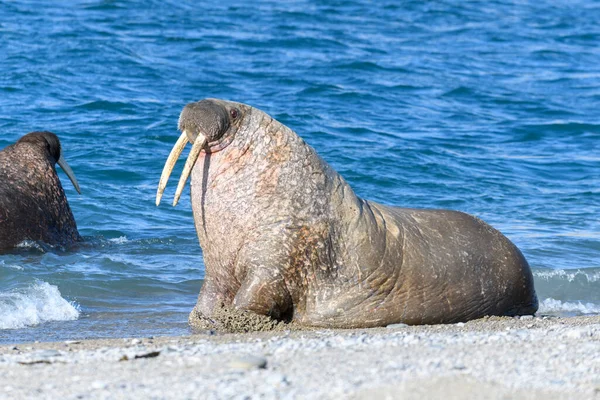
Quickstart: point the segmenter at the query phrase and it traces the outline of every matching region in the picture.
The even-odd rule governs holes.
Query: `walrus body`
[[[25,240],[41,241],[50,245],[64,247],[81,240],[75,221],[54,166],[58,161],[79,192],[79,187],[71,170],[62,157],[60,143],[55,134],[48,132],[33,132],[24,136],[15,143],[0,151],[0,251],[8,250]]]
[[[309,146],[291,130],[261,111],[243,104],[209,99],[187,105],[181,114],[179,127],[187,139],[203,149],[196,160],[188,158],[193,167],[191,196],[195,225],[203,252],[206,274],[196,306],[190,317],[191,323],[196,318],[212,319],[215,309],[222,305],[308,326],[339,328],[374,327],[393,323],[426,324],[459,322],[490,315],[511,315],[532,314],[538,309],[531,271],[521,252],[504,235],[479,219],[457,211],[411,209],[386,206],[359,198],[345,181]]]

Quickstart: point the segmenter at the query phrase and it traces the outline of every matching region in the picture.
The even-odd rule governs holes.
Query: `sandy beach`
[[[219,399],[255,398],[274,399],[284,398],[357,399],[389,398],[568,399],[600,399],[600,316],[562,318],[538,316],[515,318],[487,318],[462,324],[426,326],[395,325],[384,328],[357,330],[288,331],[245,334],[198,334],[189,336],[32,343],[0,347],[0,397],[10,399],[34,398],[38,399],[127,398],[177,399],[196,398]]]

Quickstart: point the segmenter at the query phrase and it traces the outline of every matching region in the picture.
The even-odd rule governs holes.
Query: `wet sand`
[[[485,399],[600,399],[600,316],[563,318],[538,317],[508,318],[488,318],[461,324],[410,327],[401,325],[375,329],[260,332],[241,334],[198,334],[190,336],[32,343],[0,347],[0,398],[73,399],[155,398],[162,399],[209,398],[254,398],[277,399],[283,398],[364,399],[388,398],[429,399],[433,398],[456,399],[470,398]]]

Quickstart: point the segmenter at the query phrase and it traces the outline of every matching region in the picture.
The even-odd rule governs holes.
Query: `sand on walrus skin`
[[[423,326],[396,325],[392,327],[367,329],[259,332],[243,334],[197,334],[192,336],[31,343],[0,347],[0,398],[160,398],[170,399],[193,398],[244,398],[279,399],[283,398],[358,399],[390,398],[415,399],[443,398],[448,399],[476,398],[481,399],[600,399],[600,316],[561,318],[539,317],[515,318],[492,317],[459,324]]]

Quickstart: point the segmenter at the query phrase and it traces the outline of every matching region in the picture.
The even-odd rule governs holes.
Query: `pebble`
[[[36,351],[30,355],[34,358],[47,358],[60,356],[63,354],[62,353],[56,350],[48,349],[49,350],[44,350]]]
[[[284,374],[277,373],[273,373],[265,378],[265,384],[269,385],[270,386],[279,388],[286,387],[290,386],[290,383],[287,378]]]
[[[166,353],[174,353],[181,352],[182,350],[181,348],[176,346],[168,345],[163,351]]]
[[[404,337],[403,342],[406,344],[415,344],[415,343],[419,342],[419,337],[418,337],[415,335],[409,334]]]
[[[133,339],[132,339],[130,343],[132,345],[136,345],[142,343],[142,340],[141,340],[137,338]]]
[[[529,320],[534,319],[534,316],[532,315],[524,315],[520,316],[520,319],[523,320]]]
[[[106,383],[105,383],[101,381],[93,381],[91,384],[92,389],[102,389],[106,387],[107,386]]]
[[[236,369],[246,370],[257,369],[265,369],[267,365],[267,361],[266,358],[257,356],[247,355],[249,356],[244,356],[236,358],[229,363],[229,367]]]
[[[394,323],[396,324],[391,324],[386,326],[386,328],[390,329],[403,328],[408,327],[408,325],[403,323]]]
[[[147,358],[152,358],[157,357],[160,355],[160,351],[152,351],[143,354],[139,354],[135,355],[134,359]]]
[[[573,329],[568,331],[563,335],[566,337],[574,339],[578,339],[583,337],[585,335],[583,331],[575,329]]]

